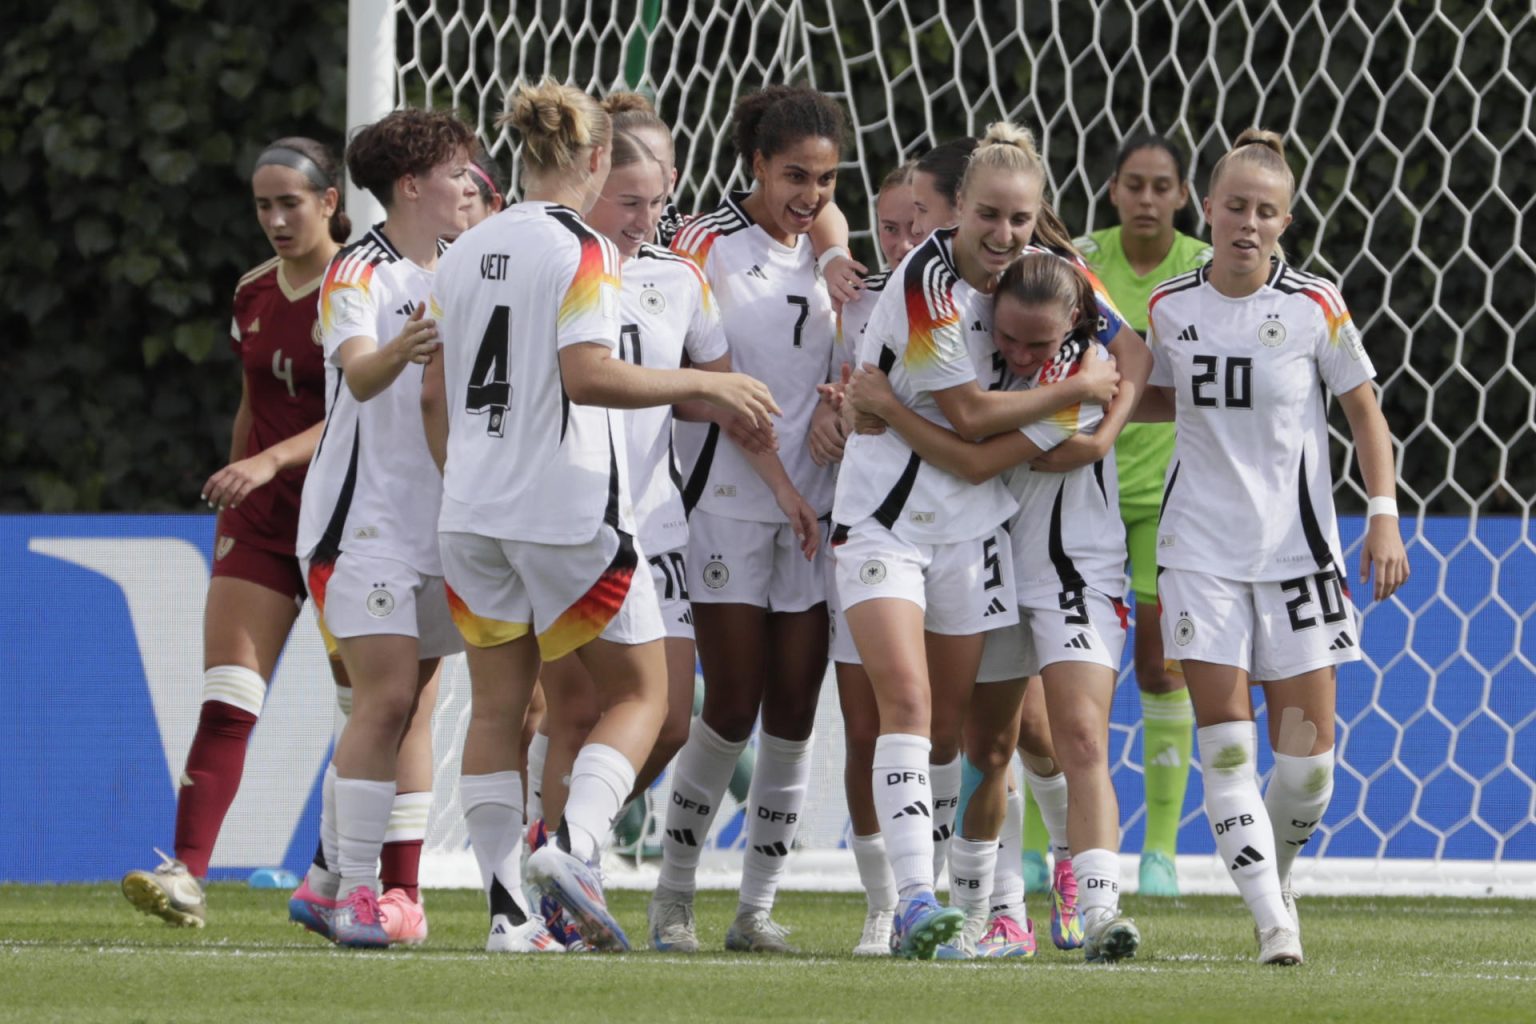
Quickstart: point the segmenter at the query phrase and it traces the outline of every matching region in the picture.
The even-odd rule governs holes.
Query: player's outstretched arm
[[[396,379],[408,363],[426,363],[439,346],[436,320],[425,319],[426,303],[421,301],[416,307],[399,335],[383,346],[379,346],[375,338],[360,335],[348,339],[337,348],[336,363],[342,370],[349,389],[358,401],[367,401],[381,393]]]
[[[219,510],[235,507],[253,491],[267,483],[283,470],[309,464],[324,428],[323,421],[250,457],[245,456],[251,425],[251,410],[242,379],[242,400],[236,415],[229,463],[211,476],[202,487],[200,496],[209,506]]]
[[[846,385],[845,400],[861,413],[878,418],[899,435],[920,458],[976,485],[1041,454],[1040,448],[1016,429],[978,442],[971,442],[927,419],[905,405],[896,397],[885,374],[867,363]]]
[[[713,373],[695,369],[665,370],[636,366],[612,357],[612,349],[599,342],[582,342],[561,347],[559,355],[562,378],[567,394],[576,403],[620,409],[643,408],[694,400],[702,401],[736,414],[761,428],[771,428],[771,415],[783,415],[766,385],[747,375],[736,373]]]
[[[1367,381],[1338,397],[1348,421],[1370,504],[1367,514],[1367,533],[1362,547],[1360,577],[1361,584],[1369,582],[1373,564],[1375,568],[1374,598],[1379,601],[1386,599],[1407,581],[1410,570],[1400,531],[1400,521],[1396,507],[1396,479],[1390,432],[1371,383]]]
[[[776,452],[778,447],[777,435],[771,427],[761,428],[739,416],[702,400],[690,400],[674,404],[673,414],[676,419],[688,422],[716,423],[736,445],[745,451],[755,453]],[[730,355],[728,354],[715,360],[695,364],[697,369],[708,372],[723,373],[731,371]]]
[[[1119,388],[1120,376],[1113,359],[1105,359],[1094,350],[1083,357],[1082,369],[1064,381],[1022,391],[984,391],[975,381],[933,393],[940,409],[959,435],[969,441],[978,441],[996,434],[1011,432],[1047,417],[1065,408],[1088,401],[1109,405]]]

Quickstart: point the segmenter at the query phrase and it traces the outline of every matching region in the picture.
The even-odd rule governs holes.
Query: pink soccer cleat
[[[391,889],[386,891],[379,900],[380,917],[385,931],[391,944],[420,945],[428,936],[428,925],[422,902],[412,899],[404,889]]]

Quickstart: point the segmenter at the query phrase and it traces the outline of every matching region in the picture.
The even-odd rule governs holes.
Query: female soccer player
[[[1139,894],[1156,896],[1178,896],[1178,884],[1174,860],[1193,743],[1193,716],[1178,663],[1165,661],[1158,616],[1155,547],[1162,484],[1174,442],[1173,424],[1129,423],[1115,443],[1115,459],[1119,473],[1121,514],[1125,527],[1135,599],[1134,663],[1143,716],[1143,759],[1146,796],[1146,825],[1139,870]],[[1146,334],[1148,298],[1156,284],[1204,264],[1212,255],[1209,245],[1176,229],[1176,220],[1188,206],[1190,194],[1185,154],[1167,138],[1146,133],[1129,136],[1119,150],[1107,195],[1121,223],[1075,240],[1077,247],[1131,327]]]
[[[1017,621],[1004,523],[1017,506],[999,480],[972,485],[926,463],[889,432],[850,439],[838,481],[834,534],[839,597],[877,697],[881,734],[875,746],[874,797],[901,900],[893,929],[892,948],[900,956],[927,958],[959,930],[963,913],[939,908],[933,896],[932,788],[927,777],[930,749],[937,764],[958,759],[960,728],[981,653],[983,633]],[[1096,361],[1061,387],[1029,392],[983,391],[977,377],[994,369],[990,298],[998,278],[1027,242],[1041,203],[1029,135],[1007,124],[996,124],[970,159],[958,195],[959,227],[934,231],[897,269],[901,290],[887,288],[865,332],[860,359],[886,370],[902,403],[973,440],[1016,428],[1077,402],[1098,387],[1106,399],[1115,392],[1117,376],[1107,361]]]
[[[1204,210],[1213,232],[1210,264],[1161,284],[1150,296],[1150,327],[1156,361],[1146,415],[1172,412],[1178,431],[1165,489],[1157,544],[1164,647],[1181,661],[1195,715],[1207,813],[1223,860],[1254,916],[1261,964],[1296,964],[1303,960],[1290,868],[1323,817],[1332,793],[1336,666],[1360,658],[1359,626],[1349,597],[1333,504],[1324,387],[1338,398],[1348,420],[1370,501],[1360,567],[1361,583],[1376,569],[1374,596],[1383,601],[1407,579],[1409,568],[1399,532],[1391,438],[1370,382],[1375,372],[1336,286],[1282,261],[1278,242],[1290,221],[1295,182],[1278,134],[1248,128],[1213,170]],[[1250,689],[1262,684],[1275,767],[1267,795],[1261,799],[1255,771],[1257,742]]]
[[[834,664],[845,731],[844,783],[852,831],[849,840],[867,901],[867,916],[853,954],[861,956],[885,956],[890,954],[890,935],[897,897],[870,785],[874,748],[879,729],[879,717],[872,689],[837,599],[833,559],[825,559],[829,621],[829,654]],[[894,269],[918,241],[913,226],[911,179],[914,160],[888,173],[876,198],[877,236],[885,266]],[[843,304],[838,314],[836,363],[849,368],[857,364],[857,351],[868,321],[891,276],[890,269],[865,278],[859,297]],[[833,445],[822,445],[813,431],[810,454],[820,464],[840,463],[844,448],[840,419]]]
[[[321,432],[324,409],[324,375],[321,354],[314,344],[317,293],[327,264],[350,232],[350,222],[340,207],[340,166],[323,144],[300,136],[276,139],[258,156],[251,182],[257,218],[276,255],[241,278],[235,290],[230,342],[242,365],[242,397],[234,422],[229,464],[207,480],[200,496],[219,512],[213,568],[205,607],[203,704],[178,793],[174,853],[152,872],[133,870],[122,879],[123,892],[133,905],[174,925],[202,927],[207,906],[202,887],[217,836],[240,783],[249,736],[260,713],[278,659],[307,593],[294,548],[300,494],[307,466]]]
[[[886,419],[922,458],[971,481],[984,481],[1004,471],[1019,508],[1008,528],[1021,621],[1018,627],[990,633],[968,725],[968,755],[989,777],[991,792],[979,787],[971,797],[961,831],[951,848],[955,903],[965,908],[968,925],[958,951],[983,956],[1027,955],[1033,948],[1021,910],[998,912],[992,870],[1003,813],[1001,783],[1016,737],[1015,722],[1028,675],[1042,675],[1056,755],[1069,779],[1069,834],[1077,874],[1084,885],[1085,955],[1091,962],[1133,956],[1140,939],[1133,923],[1118,914],[1118,811],[1107,762],[1108,715],[1124,639],[1123,574],[1124,541],[1116,510],[1114,456],[1059,474],[1026,465],[1077,433],[1094,431],[1104,419],[1104,405],[1084,402],[1017,431],[972,445],[901,405],[878,374],[862,374],[849,384],[848,400]],[[994,333],[1013,387],[1037,388],[1080,373],[1082,356],[1096,340],[1113,339],[1122,326],[1112,306],[1100,301],[1089,279],[1062,256],[1034,248],[1005,271],[996,288]],[[978,710],[991,714],[991,729],[978,727]],[[991,740],[991,748],[975,749],[976,737]]]
[[[770,913],[807,791],[816,699],[827,662],[827,625],[823,570],[817,555],[821,530],[814,518],[790,517],[738,444],[722,441],[720,427],[689,424],[677,431],[685,463],[684,503],[689,512],[688,583],[705,683],[704,706],[676,763],[658,888],[652,901],[651,920],[679,938],[678,948],[696,948],[691,907],[699,853],[735,762],[762,714],[757,760],[748,800],[748,832],[738,912],[725,937],[728,950],[785,952],[791,948]],[[728,196],[717,211],[691,220],[674,238],[673,249],[698,264],[718,301],[734,367],[767,380],[786,413],[777,425],[778,452],[794,488],[817,517],[829,511],[833,471],[814,462],[806,442],[818,405],[817,387],[829,379],[835,336],[831,298],[819,274],[808,233],[832,196],[845,126],[843,111],[826,96],[804,87],[771,87],[741,99],[733,114],[733,142],[754,180],[753,190]]]
[[[421,372],[407,367],[428,359],[438,346],[435,324],[423,314],[443,235],[464,231],[478,191],[467,167],[474,135],[450,113],[406,109],[391,114],[361,131],[348,147],[347,162],[354,181],[374,194],[385,208],[386,221],[337,255],[326,275],[321,301],[321,337],[328,382],[327,424],[306,482],[297,542],[311,590],[353,684],[353,705],[327,774],[322,813],[322,844],[329,871],[311,871],[307,886],[329,918],[333,940],[345,946],[385,946],[399,930],[380,912],[377,865],[396,793],[397,747],[442,656],[460,649],[448,612],[433,530],[442,490],[420,423]]]
[[[765,385],[739,374],[649,368],[613,358],[621,338],[618,251],[581,219],[600,194],[610,169],[611,120],[595,101],[573,88],[547,80],[515,90],[502,122],[522,138],[526,197],[451,249],[434,296],[445,331],[442,368],[447,405],[444,487],[440,534],[456,623],[466,638],[473,697],[460,789],[471,837],[490,896],[493,925],[487,948],[519,951],[554,947],[540,920],[528,918],[514,897],[522,806],[516,736],[539,665],[576,651],[598,687],[603,711],[575,761],[564,814],[553,841],[529,856],[529,880],[560,904],[588,945],[601,951],[629,948],[624,932],[608,912],[592,860],[653,746],[665,712],[667,679],[661,617],[649,572],[639,572],[621,417],[612,411],[704,399],[764,426],[777,409]]]

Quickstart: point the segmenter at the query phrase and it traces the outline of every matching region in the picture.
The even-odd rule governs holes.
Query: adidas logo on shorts
[[[1092,649],[1093,645],[1090,639],[1084,633],[1080,632],[1075,636],[1062,646],[1065,648],[1087,650]]]
[[[982,617],[989,617],[996,614],[1000,614],[1006,612],[1006,607],[1003,603],[1000,598],[994,597],[989,604]]]
[[[1346,650],[1356,646],[1355,642],[1351,636],[1346,632],[1340,632],[1328,649],[1335,651]]]

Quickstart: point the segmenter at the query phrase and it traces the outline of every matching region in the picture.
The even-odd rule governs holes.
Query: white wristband
[[[825,276],[827,266],[834,260],[841,257],[846,259],[850,256],[849,251],[844,246],[832,246],[826,250],[818,257],[816,265],[818,274]]]
[[[1367,520],[1378,515],[1385,515],[1399,518],[1399,511],[1395,497],[1380,496],[1369,498],[1367,509]]]

